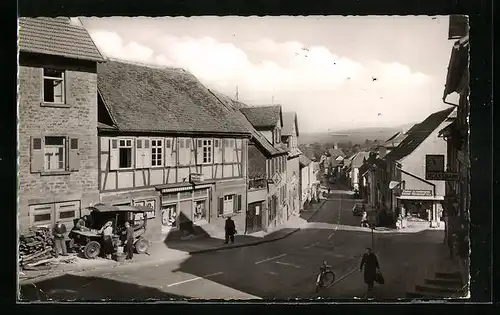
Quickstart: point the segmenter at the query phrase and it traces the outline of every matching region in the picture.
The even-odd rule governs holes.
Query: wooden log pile
[[[55,253],[53,240],[51,230],[47,228],[34,228],[36,229],[31,229],[26,233],[20,236],[19,241],[20,266],[25,269],[27,265],[31,265],[43,260],[46,260],[50,258],[54,257]]]

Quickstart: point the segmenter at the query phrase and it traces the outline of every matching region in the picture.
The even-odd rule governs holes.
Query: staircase
[[[441,265],[436,271],[432,272],[421,281],[417,282],[413,290],[407,292],[407,297],[411,298],[432,299],[439,299],[448,298],[457,299],[467,297],[468,285],[464,283],[462,275],[457,266],[450,262]]]

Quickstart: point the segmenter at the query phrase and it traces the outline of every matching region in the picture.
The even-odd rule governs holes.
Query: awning
[[[192,190],[194,188],[193,187],[192,183],[188,182],[182,182],[184,183],[166,184],[155,186],[155,189],[159,190],[163,193],[177,192],[182,191]]]
[[[398,196],[397,199],[404,200],[420,200],[424,201],[426,200],[433,201],[437,201],[444,200],[444,196]]]

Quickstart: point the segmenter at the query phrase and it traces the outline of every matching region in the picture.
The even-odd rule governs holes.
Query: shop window
[[[178,193],[174,192],[176,193],[173,193],[163,194],[162,197],[163,200],[177,200],[178,194]]]
[[[202,200],[200,201],[196,201],[195,203],[194,216],[193,218],[195,222],[198,221],[206,219],[206,200]]]
[[[180,199],[188,199],[192,198],[192,192],[190,191],[186,191],[188,192],[180,192]]]
[[[162,225],[165,226],[177,227],[177,215],[176,204],[172,204],[168,205],[163,205],[162,208],[161,212],[162,216]]]
[[[64,71],[60,70],[50,69],[45,68],[43,71],[43,99],[44,103],[64,104],[65,100],[65,84]]]
[[[194,191],[194,198],[207,196],[207,189],[199,189]]]

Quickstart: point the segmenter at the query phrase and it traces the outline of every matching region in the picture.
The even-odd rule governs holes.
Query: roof
[[[256,129],[268,128],[276,126],[276,122],[280,119],[283,126],[283,122],[281,109],[281,105],[272,105],[270,106],[258,106],[242,108],[241,109],[242,112],[252,124]]]
[[[283,120],[283,127],[281,131],[282,136],[292,136],[293,126],[295,124],[296,135],[299,136],[298,122],[297,115],[295,112],[285,112],[282,114]]]
[[[405,157],[414,151],[432,132],[438,128],[440,124],[444,122],[454,109],[450,108],[440,111],[436,112],[427,117],[423,122],[417,124],[408,131],[407,136],[399,145],[388,153],[385,157],[392,160],[396,161],[401,159]]]
[[[396,132],[395,134],[385,141],[385,142],[389,142],[393,140],[398,136],[402,134],[402,132]]]
[[[299,164],[302,166],[306,166],[310,164],[311,162],[311,160],[304,155],[302,154],[300,154],[299,157]]]
[[[213,95],[219,100],[227,107],[234,111],[234,114],[239,123],[252,135],[252,140],[258,145],[266,152],[270,155],[276,155],[285,153],[286,151],[275,147],[268,141],[266,137],[256,130],[246,117],[239,109],[247,107],[247,105],[233,99],[219,92],[212,90]]]
[[[71,23],[70,18],[64,17],[51,18],[45,17],[30,18],[22,17],[19,20],[19,47],[22,52],[38,53],[43,54],[60,56],[70,58],[94,61],[105,61],[85,28],[81,25],[75,25]]]
[[[362,166],[364,162],[365,158],[367,160],[369,157],[370,152],[364,151],[360,151],[353,156],[351,160],[351,167],[358,168]]]
[[[343,151],[342,149],[338,148],[331,148],[326,151],[331,155],[331,156],[335,158],[339,156],[345,157],[346,155]]]
[[[227,108],[204,86],[193,75],[182,69],[160,68],[110,60],[105,63],[98,64],[98,89],[103,101],[107,108],[111,117],[119,131],[138,132],[187,133],[238,134],[250,134],[236,119],[232,110]]]

